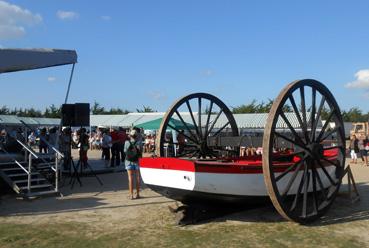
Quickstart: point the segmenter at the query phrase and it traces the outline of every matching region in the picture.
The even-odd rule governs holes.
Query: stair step
[[[19,170],[24,171],[22,168],[18,167],[13,167],[15,168],[12,168],[0,169],[5,172],[10,171],[14,171]]]
[[[20,183],[27,183],[28,181],[28,179],[23,179],[25,180],[18,180],[12,181],[17,184]],[[45,178],[37,178],[35,179],[31,179],[31,182],[43,181],[47,181],[46,180]]]
[[[48,159],[55,159],[55,155],[53,154],[38,153],[36,153],[39,158]]]
[[[44,162],[40,163],[36,163],[35,166],[51,165],[55,165],[55,162]]]
[[[27,173],[18,173],[16,174],[10,174],[6,176],[11,177],[25,176],[29,176],[28,175]],[[36,172],[34,172],[30,174],[33,176],[34,175],[40,175],[40,173]]]
[[[53,186],[50,184],[41,184],[39,185],[31,185],[30,188],[33,189],[45,188]],[[25,190],[29,188],[27,186],[23,186],[18,188],[21,190]]]
[[[39,170],[51,169],[51,166],[36,166],[36,169]]]
[[[14,162],[7,162],[5,163],[0,163],[0,167],[3,167],[16,165],[16,163]],[[17,161],[22,165],[27,165],[27,163],[25,162],[21,162]]]
[[[48,195],[58,194],[60,193],[54,190],[49,190],[47,191],[43,191],[35,192],[27,193],[27,195],[25,196],[30,197],[35,197],[39,196]]]

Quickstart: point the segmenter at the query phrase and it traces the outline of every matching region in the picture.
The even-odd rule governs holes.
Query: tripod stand
[[[83,169],[88,168],[89,168],[90,172],[97,180],[101,186],[103,185],[102,181],[100,179],[87,161],[87,160],[82,159],[80,155],[78,162],[77,162],[76,166],[72,158],[72,160],[71,160],[73,168],[73,175],[72,173],[70,184],[71,182],[71,189],[73,189],[75,181],[77,180],[79,183],[81,187],[82,185],[82,183],[80,179],[80,176],[83,176]]]
[[[82,183],[79,176],[83,176],[83,169],[85,168],[89,168],[90,172],[90,174],[94,176],[100,184],[102,186],[103,184],[99,177],[97,176],[95,172],[87,161],[88,140],[88,136],[85,134],[85,130],[81,127],[80,131],[80,135],[79,144],[80,145],[79,158],[79,159],[76,165],[74,162],[72,156],[70,156],[70,161],[73,168],[73,174],[70,169],[71,181],[70,179],[71,188],[73,189],[76,179],[79,183],[82,187]]]
[[[78,168],[75,164],[73,158],[73,157],[68,158],[70,159],[69,170],[70,178],[71,176],[69,184],[73,184],[71,185],[71,189],[73,189],[75,181],[76,179],[79,183],[81,187],[82,185],[82,181],[81,183],[80,177],[78,172]],[[71,169],[73,166],[73,174],[71,170]]]

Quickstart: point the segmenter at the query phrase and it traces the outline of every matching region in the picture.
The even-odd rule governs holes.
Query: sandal
[[[128,198],[129,200],[133,200],[136,199],[132,196],[134,195],[128,195],[127,199]]]

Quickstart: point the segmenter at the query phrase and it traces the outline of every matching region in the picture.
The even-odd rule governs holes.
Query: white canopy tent
[[[72,67],[69,81],[65,99],[64,103],[67,103],[71,83],[74,71],[75,63],[77,63],[77,54],[75,50],[49,49],[44,48],[22,49],[7,49],[0,49],[0,73],[14,72],[18,71],[44,68],[63,65],[72,64]]]
[[[62,65],[73,64],[77,63],[77,55],[76,51],[72,50],[50,49],[0,49],[0,73],[20,71],[23,70],[29,70],[49,67]]]
[[[75,50],[51,49],[42,48],[32,49],[14,49],[2,48],[0,51],[0,74],[4,73],[44,68],[58,66],[72,64],[72,67],[64,103],[67,103],[71,84],[73,76],[74,71],[75,63],[77,63],[77,54]],[[46,122],[51,125],[55,125],[55,120],[50,121],[49,119],[44,118],[39,121],[31,118],[26,118],[14,117],[18,122],[28,126],[37,123],[40,125],[45,125]],[[3,125],[10,125],[9,121],[4,121]],[[9,116],[7,119],[9,120]]]

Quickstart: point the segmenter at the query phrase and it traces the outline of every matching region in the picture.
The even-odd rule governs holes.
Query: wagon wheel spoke
[[[298,120],[300,127],[303,127],[303,124],[301,116],[296,104],[295,100],[294,100],[293,96],[289,96],[289,99],[293,108],[295,114]]]
[[[321,116],[325,101],[325,96],[322,96],[321,100],[320,98],[320,102],[317,112],[316,110],[316,115],[314,124],[312,128],[311,132],[314,133],[314,139],[311,140],[315,140],[315,136],[316,130],[318,126],[318,124],[320,117]]]
[[[307,214],[307,209],[308,201],[307,203],[308,194],[308,190],[310,179],[310,173],[307,169],[307,173],[305,174],[304,183],[304,187],[303,200],[302,217],[306,218]]]
[[[198,151],[194,151],[190,156],[190,158],[193,158],[196,154],[200,154],[199,153]]]
[[[306,176],[305,176],[307,173],[307,166],[305,165],[303,172],[303,174],[300,181],[297,191],[294,197],[294,199],[292,205],[290,209],[290,212],[293,212],[295,210],[296,206],[297,206],[298,200],[300,197],[301,192],[303,187]],[[306,162],[305,160],[303,164],[307,163]]]
[[[292,126],[290,122],[287,118],[283,112],[280,112],[279,114],[285,122],[286,123],[288,127],[291,131],[295,138],[297,138],[297,141],[301,143],[300,144],[304,145],[304,143],[301,139],[299,135],[298,135],[296,131]]]
[[[314,129],[315,121],[316,104],[316,89],[314,88],[312,88],[312,99],[311,114],[310,119],[311,127],[310,140],[314,140],[315,138],[315,127]]]
[[[192,131],[188,126],[186,122],[184,121],[182,117],[178,111],[177,109],[175,112],[188,131],[193,139],[193,140],[197,140],[197,139],[194,135]]]
[[[202,105],[201,97],[199,97],[198,100],[198,124],[199,132],[200,140],[203,140],[202,132],[201,117],[201,103]]]
[[[320,132],[317,138],[317,141],[320,142],[323,140],[321,138],[322,136],[325,132],[326,128],[328,127],[329,123],[331,120],[334,114],[334,111],[332,111],[327,118],[327,119]]]
[[[328,172],[325,167],[321,162],[320,159],[316,159],[316,162],[317,160],[319,166],[322,170],[326,176],[328,180],[329,180],[332,185],[336,185],[338,183],[334,181],[331,176]]]
[[[285,136],[277,132],[273,133],[278,137],[283,139],[303,149],[303,150],[307,150],[306,146],[304,144],[300,144]]]
[[[205,127],[205,133],[204,137],[207,137],[208,135],[208,130],[210,119],[210,118],[212,111],[213,105],[213,101],[211,101],[208,114],[207,115],[207,119]]]
[[[321,139],[323,142],[325,140],[330,136],[338,131],[339,131],[339,127],[336,127],[334,128],[325,134]]]
[[[214,137],[218,136],[222,130],[228,126],[229,125],[229,121],[224,125],[212,135]]]
[[[304,86],[303,86],[301,87],[300,88],[301,105],[301,109],[303,121],[303,126],[302,126],[304,134],[306,141],[310,140],[309,139],[307,132],[307,125],[306,112],[305,97],[305,93]]]
[[[312,204],[313,208],[313,214],[316,214],[318,209],[319,204],[318,204],[317,187],[317,181],[315,173],[313,169],[312,169],[314,165],[311,165],[312,184],[313,190],[313,195],[312,193],[313,200]]]
[[[340,165],[339,165],[336,163],[335,163],[332,161],[325,158],[323,158],[321,159],[328,163],[335,166],[336,167],[340,167]]]
[[[306,159],[306,157],[302,159],[288,167],[283,173],[279,175],[275,178],[276,182],[277,182],[290,172],[294,169],[301,163]]]
[[[215,125],[215,124],[219,118],[222,113],[223,113],[223,109],[220,109],[220,110],[216,117],[212,123],[212,124],[209,129],[207,133],[210,134]]]
[[[197,134],[199,138],[200,136],[200,134],[199,134],[197,125],[195,119],[193,115],[192,109],[190,105],[188,100],[186,100],[186,104],[190,114],[191,118]]]
[[[323,185],[322,181],[318,172],[316,169],[315,163],[314,165],[313,163],[312,170],[313,174],[316,178],[318,182],[321,192],[324,198],[324,200],[327,200],[327,195],[325,191],[325,189]]]
[[[306,157],[304,157],[298,164],[293,174],[289,180],[286,187],[285,188],[282,192],[281,195],[283,197],[287,196],[288,193],[296,178],[298,173],[299,172],[301,167],[304,163],[306,159]]]
[[[189,136],[185,134],[183,134],[185,137],[194,142],[197,144],[199,143],[197,142],[199,141],[195,140]],[[178,132],[179,132],[181,131],[172,125],[168,123],[168,126],[174,130]]]

